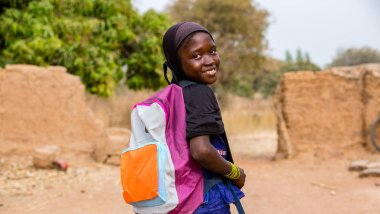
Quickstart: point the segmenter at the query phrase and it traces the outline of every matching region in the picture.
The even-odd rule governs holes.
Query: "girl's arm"
[[[198,136],[193,138],[189,140],[190,146],[190,151],[192,156],[195,161],[199,163],[202,167],[208,170],[221,175],[225,175],[229,173],[232,169],[231,164],[223,158],[211,144],[209,135],[204,135],[202,136]],[[240,189],[244,186],[245,180],[246,174],[245,176],[244,170],[239,167],[240,172],[240,176],[238,179],[232,180]]]

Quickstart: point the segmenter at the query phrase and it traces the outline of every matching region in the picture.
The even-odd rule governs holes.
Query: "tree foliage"
[[[286,51],[285,55],[286,59],[282,67],[281,65],[280,71],[283,73],[291,71],[317,71],[321,69],[316,65],[316,64],[312,62],[308,53],[307,52],[303,53],[299,48],[298,50],[297,48],[295,60],[292,55],[289,51]]]
[[[328,67],[341,66],[350,66],[368,63],[379,63],[380,61],[380,53],[378,50],[371,48],[367,47],[363,47],[361,48],[352,48],[342,49],[338,50],[336,55],[332,61],[328,66]]]
[[[28,3],[33,0],[4,0],[0,1],[0,13],[2,13],[8,8],[16,8],[21,9],[27,7]]]
[[[254,90],[260,92],[265,96],[269,96],[273,94],[276,87],[277,83],[283,74],[287,72],[308,71],[316,71],[321,70],[316,64],[312,62],[308,53],[307,52],[303,53],[300,49],[297,49],[295,58],[289,51],[286,51],[285,56],[286,60],[282,62],[274,59],[267,59],[267,65],[270,63],[275,65],[270,66],[265,66],[261,73],[257,74],[254,83]]]
[[[120,79],[125,76],[128,84],[131,88],[158,88],[165,82],[160,78],[161,64],[163,60],[161,52],[161,43],[162,33],[169,26],[166,16],[153,11],[149,11],[140,16],[128,0],[17,0],[15,1],[3,1],[0,7],[0,66],[13,63],[20,63],[40,65],[61,65],[66,67],[70,73],[78,75],[84,83],[88,91],[104,96],[112,94],[114,88]],[[122,65],[128,68],[126,74],[122,72]]]
[[[265,38],[265,32],[268,25],[267,19],[268,15],[267,11],[259,8],[249,0],[175,0],[168,10],[174,22],[189,20],[199,23],[207,28],[213,35],[217,43],[217,48],[222,60],[218,81],[223,88],[232,90],[239,94],[248,95],[252,93],[252,84],[255,74],[259,73],[264,59],[264,52],[267,48],[267,44]]]

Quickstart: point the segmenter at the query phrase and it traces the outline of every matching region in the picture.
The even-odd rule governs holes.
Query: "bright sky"
[[[295,56],[297,48],[309,53],[312,61],[322,67],[329,63],[335,55],[339,48],[359,47],[368,46],[380,50],[380,0],[273,0],[254,0],[260,7],[268,10],[271,15],[269,19],[270,23],[266,36],[269,43],[269,47],[268,54],[283,60],[285,57],[285,51],[288,50]],[[172,2],[172,0],[133,0],[134,5],[142,12],[152,8],[158,11],[162,11],[168,3]]]

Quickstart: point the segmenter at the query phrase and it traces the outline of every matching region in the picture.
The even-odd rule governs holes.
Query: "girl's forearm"
[[[191,154],[194,160],[198,163],[204,168],[210,171],[223,175],[230,173],[232,168],[230,163],[227,161],[222,157],[220,155],[210,142],[210,137],[207,135],[202,135],[204,136],[200,136],[192,138],[189,143],[190,143],[190,148]]]

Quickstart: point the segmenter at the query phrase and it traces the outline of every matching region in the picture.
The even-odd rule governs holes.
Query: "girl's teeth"
[[[214,69],[207,71],[207,74],[212,75],[216,73],[216,69]]]

